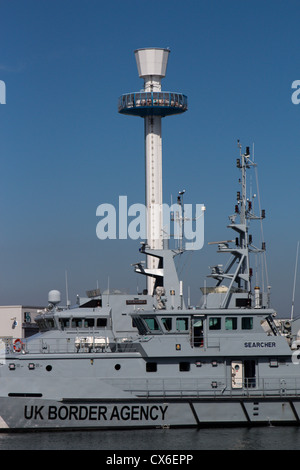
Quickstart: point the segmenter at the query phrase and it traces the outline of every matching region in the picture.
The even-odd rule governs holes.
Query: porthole
[[[116,364],[115,366],[115,370],[120,370],[121,366],[120,364]]]
[[[51,371],[52,370],[52,366],[51,365],[47,365],[46,368],[47,371]]]

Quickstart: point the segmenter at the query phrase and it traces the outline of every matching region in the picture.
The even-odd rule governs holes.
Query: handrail
[[[125,390],[138,396],[152,397],[157,396],[161,396],[165,398],[170,397],[182,397],[186,396],[193,397],[220,397],[224,398],[243,397],[283,397],[296,396],[300,395],[300,379],[291,379],[290,383],[285,383],[283,388],[280,379],[260,379],[258,384],[257,382],[254,387],[247,386],[245,381],[242,387],[238,389],[231,388],[231,384],[227,384],[220,380],[216,381],[209,379],[205,380],[197,378],[192,379],[184,378],[142,379],[136,379],[132,378],[127,382]],[[109,383],[113,384],[113,379],[110,379]],[[138,387],[138,382],[141,385]]]
[[[91,353],[116,352],[114,351],[125,352],[136,352],[136,348],[134,346],[131,338],[118,338],[110,339],[103,331],[103,334],[87,332],[85,334],[79,333],[71,337],[55,337],[47,338],[41,337],[30,340],[30,338],[20,340],[17,350],[14,346],[15,339],[10,338],[6,343],[5,350],[1,351],[4,358],[8,355],[15,355],[13,356],[32,354],[50,354]]]
[[[138,92],[123,94],[119,99],[118,108],[119,112],[125,109],[132,108],[147,108],[160,107],[175,108],[179,108],[184,112],[187,108],[187,97],[181,93],[171,92],[157,92],[152,91],[148,92]]]

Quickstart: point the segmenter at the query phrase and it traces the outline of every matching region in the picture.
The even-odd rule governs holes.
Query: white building
[[[37,315],[45,308],[43,307],[30,306],[14,305],[10,305],[8,306],[0,306],[0,339],[9,339],[24,338],[28,337],[37,332],[38,332],[38,328],[34,320]]]

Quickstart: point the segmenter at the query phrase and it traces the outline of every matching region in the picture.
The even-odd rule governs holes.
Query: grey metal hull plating
[[[20,430],[73,429],[92,428],[96,429],[162,427],[196,427],[218,425],[252,425],[286,424],[295,425],[299,424],[300,408],[300,397],[286,398],[229,398],[173,399],[169,400],[155,399],[141,400],[135,399],[122,401],[118,400],[73,400],[57,401],[22,397],[11,400],[11,398],[0,398],[1,415],[0,420],[0,431]]]

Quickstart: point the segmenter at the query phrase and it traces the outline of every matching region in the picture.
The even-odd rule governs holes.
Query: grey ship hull
[[[300,398],[261,398],[251,399],[242,397],[217,399],[211,398],[203,398],[195,399],[183,398],[138,400],[140,399],[122,400],[67,400],[57,401],[42,399],[19,397],[12,401],[11,398],[0,398],[0,405],[1,410],[0,427],[1,431],[23,430],[78,429],[152,428],[167,427],[201,427],[221,425],[223,426],[244,425],[250,426],[276,424],[298,425],[300,413]]]
[[[138,352],[111,352],[105,351],[94,353],[85,352],[56,354],[46,353],[41,354],[19,353],[7,357],[0,367],[0,431],[67,429],[90,429],[139,428],[228,426],[283,424],[300,425],[300,379],[297,367],[285,353],[288,346],[284,337],[274,337],[274,348],[284,360],[278,367],[270,369],[270,360],[268,348],[260,348],[260,358],[257,362],[257,371],[254,383],[237,384],[232,374],[232,353],[228,350],[226,355],[210,354],[209,348],[201,347],[189,351],[187,357],[182,349],[177,351],[179,359],[170,360],[171,353],[159,360],[161,365],[156,372],[147,372],[145,365],[149,359],[149,351],[157,350],[162,338],[159,334],[145,339],[145,343],[129,343],[125,348],[143,344],[144,357]],[[190,361],[191,367],[189,371],[178,373],[178,360]],[[173,351],[179,340],[183,346],[187,337],[177,335],[170,338]],[[218,366],[214,361],[218,356]],[[198,362],[202,355],[200,368]],[[54,342],[59,345],[57,338]]]

